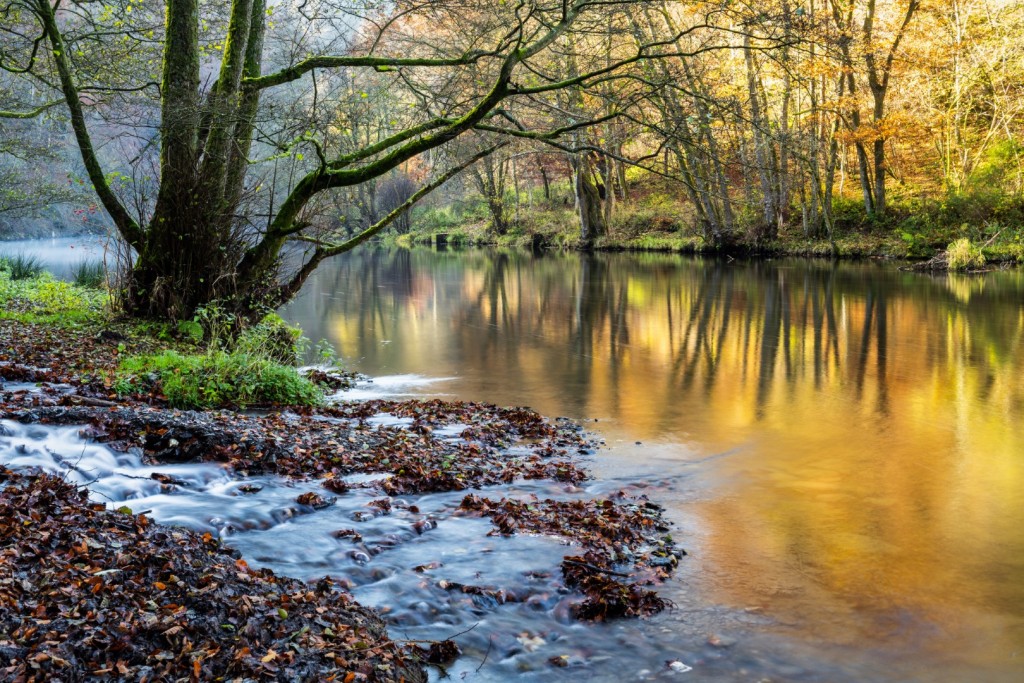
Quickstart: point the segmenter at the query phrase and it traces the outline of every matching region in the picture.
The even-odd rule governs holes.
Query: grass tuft
[[[964,271],[982,268],[986,265],[986,260],[981,248],[973,244],[968,237],[960,238],[949,244],[947,251],[948,269],[954,271]]]
[[[0,254],[0,270],[7,271],[11,280],[25,280],[37,277],[43,273],[44,269],[44,264],[38,257],[30,254],[18,253],[20,254]]]
[[[72,273],[73,277],[73,282],[78,286],[98,289],[103,287],[106,283],[106,272],[103,262],[98,260],[87,260],[78,263],[74,268]]]

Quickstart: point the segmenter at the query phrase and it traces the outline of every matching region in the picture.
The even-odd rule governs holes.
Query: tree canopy
[[[136,314],[186,316],[205,303],[220,299],[247,313],[275,306],[291,297],[319,264],[392,226],[406,230],[409,207],[475,163],[473,185],[486,202],[496,234],[511,228],[507,196],[524,175],[550,192],[552,180],[568,177],[583,246],[598,241],[627,195],[627,170],[667,181],[687,201],[687,220],[709,246],[727,245],[741,234],[754,244],[769,244],[796,223],[808,237],[834,236],[838,201],[857,197],[865,215],[879,220],[890,212],[893,182],[902,202],[924,182],[953,196],[1005,187],[1013,196],[999,206],[1017,206],[1022,192],[1020,50],[1013,37],[1024,16],[1017,0],[770,0],[766,3],[677,0],[434,1],[316,0],[275,4],[267,0],[232,0],[231,4],[186,0],[10,0],[0,8],[0,122],[5,138],[0,158],[28,158],[31,145],[63,159],[135,254],[125,291],[128,308]],[[38,122],[66,123],[64,138],[42,135]],[[0,161],[3,171],[23,175],[29,164]],[[80,158],[71,165],[64,150],[70,142]]]

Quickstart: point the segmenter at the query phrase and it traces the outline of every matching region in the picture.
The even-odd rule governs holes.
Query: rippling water
[[[527,534],[490,536],[490,520],[462,515],[459,504],[467,493],[522,499],[571,499],[609,493],[607,482],[585,489],[548,482],[528,482],[478,490],[388,498],[371,484],[382,475],[355,475],[347,478],[351,491],[336,497],[317,482],[294,482],[275,476],[237,478],[219,464],[144,465],[138,454],[114,452],[81,436],[83,426],[59,427],[0,421],[0,464],[17,469],[40,468],[87,488],[92,500],[117,508],[125,505],[160,522],[211,532],[242,553],[249,563],[310,581],[329,574],[347,586],[361,602],[377,607],[387,617],[394,636],[414,640],[441,640],[454,635],[467,655],[454,668],[471,671],[483,680],[505,680],[531,673],[534,680],[548,680],[551,657],[566,657],[573,667],[598,667],[604,675],[623,666],[606,666],[607,652],[622,649],[599,628],[583,627],[571,618],[570,607],[579,597],[563,588],[558,566],[564,556],[576,552],[569,539]],[[383,414],[367,420],[372,425],[399,430],[412,421]],[[317,511],[296,502],[299,495],[313,492],[333,503]],[[439,438],[457,439],[464,426],[452,425],[434,431]],[[484,593],[464,593],[460,585],[486,588]],[[628,676],[640,670],[631,662],[623,668]],[[395,387],[405,382],[380,384]]]
[[[593,488],[640,487],[669,507],[689,556],[668,592],[679,608],[654,620],[592,627],[529,619],[505,606],[485,620],[492,633],[551,630],[541,650],[552,656],[563,632],[601,652],[582,652],[596,681],[686,677],[691,680],[936,681],[1016,681],[1024,677],[1024,292],[1024,278],[1018,270],[979,276],[901,274],[892,264],[709,261],[662,255],[533,255],[498,251],[441,252],[363,249],[324,267],[284,314],[314,338],[327,337],[361,373],[394,376],[402,394],[449,396],[531,406],[544,413],[584,419],[607,443],[590,464],[600,477]],[[487,665],[477,673],[481,625],[467,636],[472,648],[456,672],[482,680],[507,680],[522,664],[539,681],[580,675],[489,652]],[[381,605],[402,599],[367,590],[364,597]],[[694,670],[674,673],[665,662],[679,659]]]

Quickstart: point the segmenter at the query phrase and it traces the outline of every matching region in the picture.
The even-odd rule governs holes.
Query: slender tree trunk
[[[770,153],[766,122],[761,110],[761,99],[749,36],[744,36],[744,51],[747,73],[747,82],[751,123],[753,133],[755,150],[755,161],[762,192],[762,224],[755,234],[755,242],[762,243],[775,237],[777,209],[775,191],[771,170],[773,165]]]
[[[874,182],[874,205],[876,214],[883,215],[886,210],[886,179],[885,140],[880,131],[876,132],[876,136],[873,142]],[[876,125],[881,123],[884,115],[884,104],[885,90],[875,94],[874,116]]]
[[[859,178],[865,210],[868,215],[875,215],[875,203],[871,183],[871,176],[869,170],[869,163],[866,148],[862,140],[857,138],[855,148],[858,161]],[[861,118],[859,109],[855,103],[850,115],[853,126],[854,135],[861,133]],[[851,72],[848,76],[848,88],[852,99],[856,96],[853,76]]]

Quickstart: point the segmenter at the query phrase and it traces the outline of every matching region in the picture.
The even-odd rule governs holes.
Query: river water
[[[310,580],[328,573],[347,582],[358,599],[383,611],[396,638],[439,639],[454,635],[465,653],[449,670],[453,680],[498,681],[867,681],[1018,681],[1024,678],[1024,278],[1019,270],[973,276],[901,274],[892,264],[834,264],[802,261],[726,262],[657,255],[594,255],[364,248],[324,265],[283,315],[315,338],[329,339],[352,368],[373,377],[344,398],[442,396],[532,407],[546,415],[579,419],[605,446],[583,460],[596,477],[581,490],[541,481],[479,491],[489,496],[569,498],[641,493],[666,507],[677,542],[690,553],[662,592],[676,607],[649,620],[582,625],[568,617],[570,596],[558,591],[558,562],[571,548],[550,537],[486,537],[489,522],[456,512],[464,492],[395,498],[386,516],[371,504],[381,493],[357,487],[324,510],[304,515],[294,499],[306,490],[329,496],[316,482],[298,484],[271,477],[239,480],[215,464],[152,466],[84,439],[77,429],[0,424],[0,463],[44,467],[91,487],[95,500],[149,511],[154,518],[218,533],[252,563]],[[444,580],[509,588],[519,599],[509,605],[444,589]],[[403,428],[403,420],[382,414],[370,421],[382,428]],[[361,541],[336,538],[342,527],[358,530]],[[436,435],[459,439],[459,424]]]
[[[329,339],[354,369],[381,379],[363,390],[391,395],[438,395],[532,407],[546,415],[578,418],[607,443],[589,462],[598,488],[635,487],[669,508],[678,539],[690,554],[665,592],[678,607],[648,621],[580,628],[569,648],[603,650],[603,664],[593,663],[585,675],[607,681],[665,677],[695,680],[922,681],[1016,681],[1024,678],[1024,276],[1017,270],[974,276],[903,274],[891,263],[837,264],[801,261],[729,262],[650,254],[529,254],[511,251],[453,251],[362,249],[323,267],[283,314],[314,338]],[[490,663],[478,672],[479,652],[455,669],[470,679],[506,680],[515,669]],[[573,679],[551,668],[533,673],[535,680]],[[693,669],[682,673],[665,665],[677,659]],[[520,625],[523,632],[545,630],[535,621]]]
[[[117,256],[117,245],[112,238],[94,235],[81,235],[81,237],[0,241],[0,255],[14,255],[19,254],[33,257],[43,264],[48,271],[60,278],[71,279],[77,267],[83,264],[102,262],[112,267],[119,262]]]

